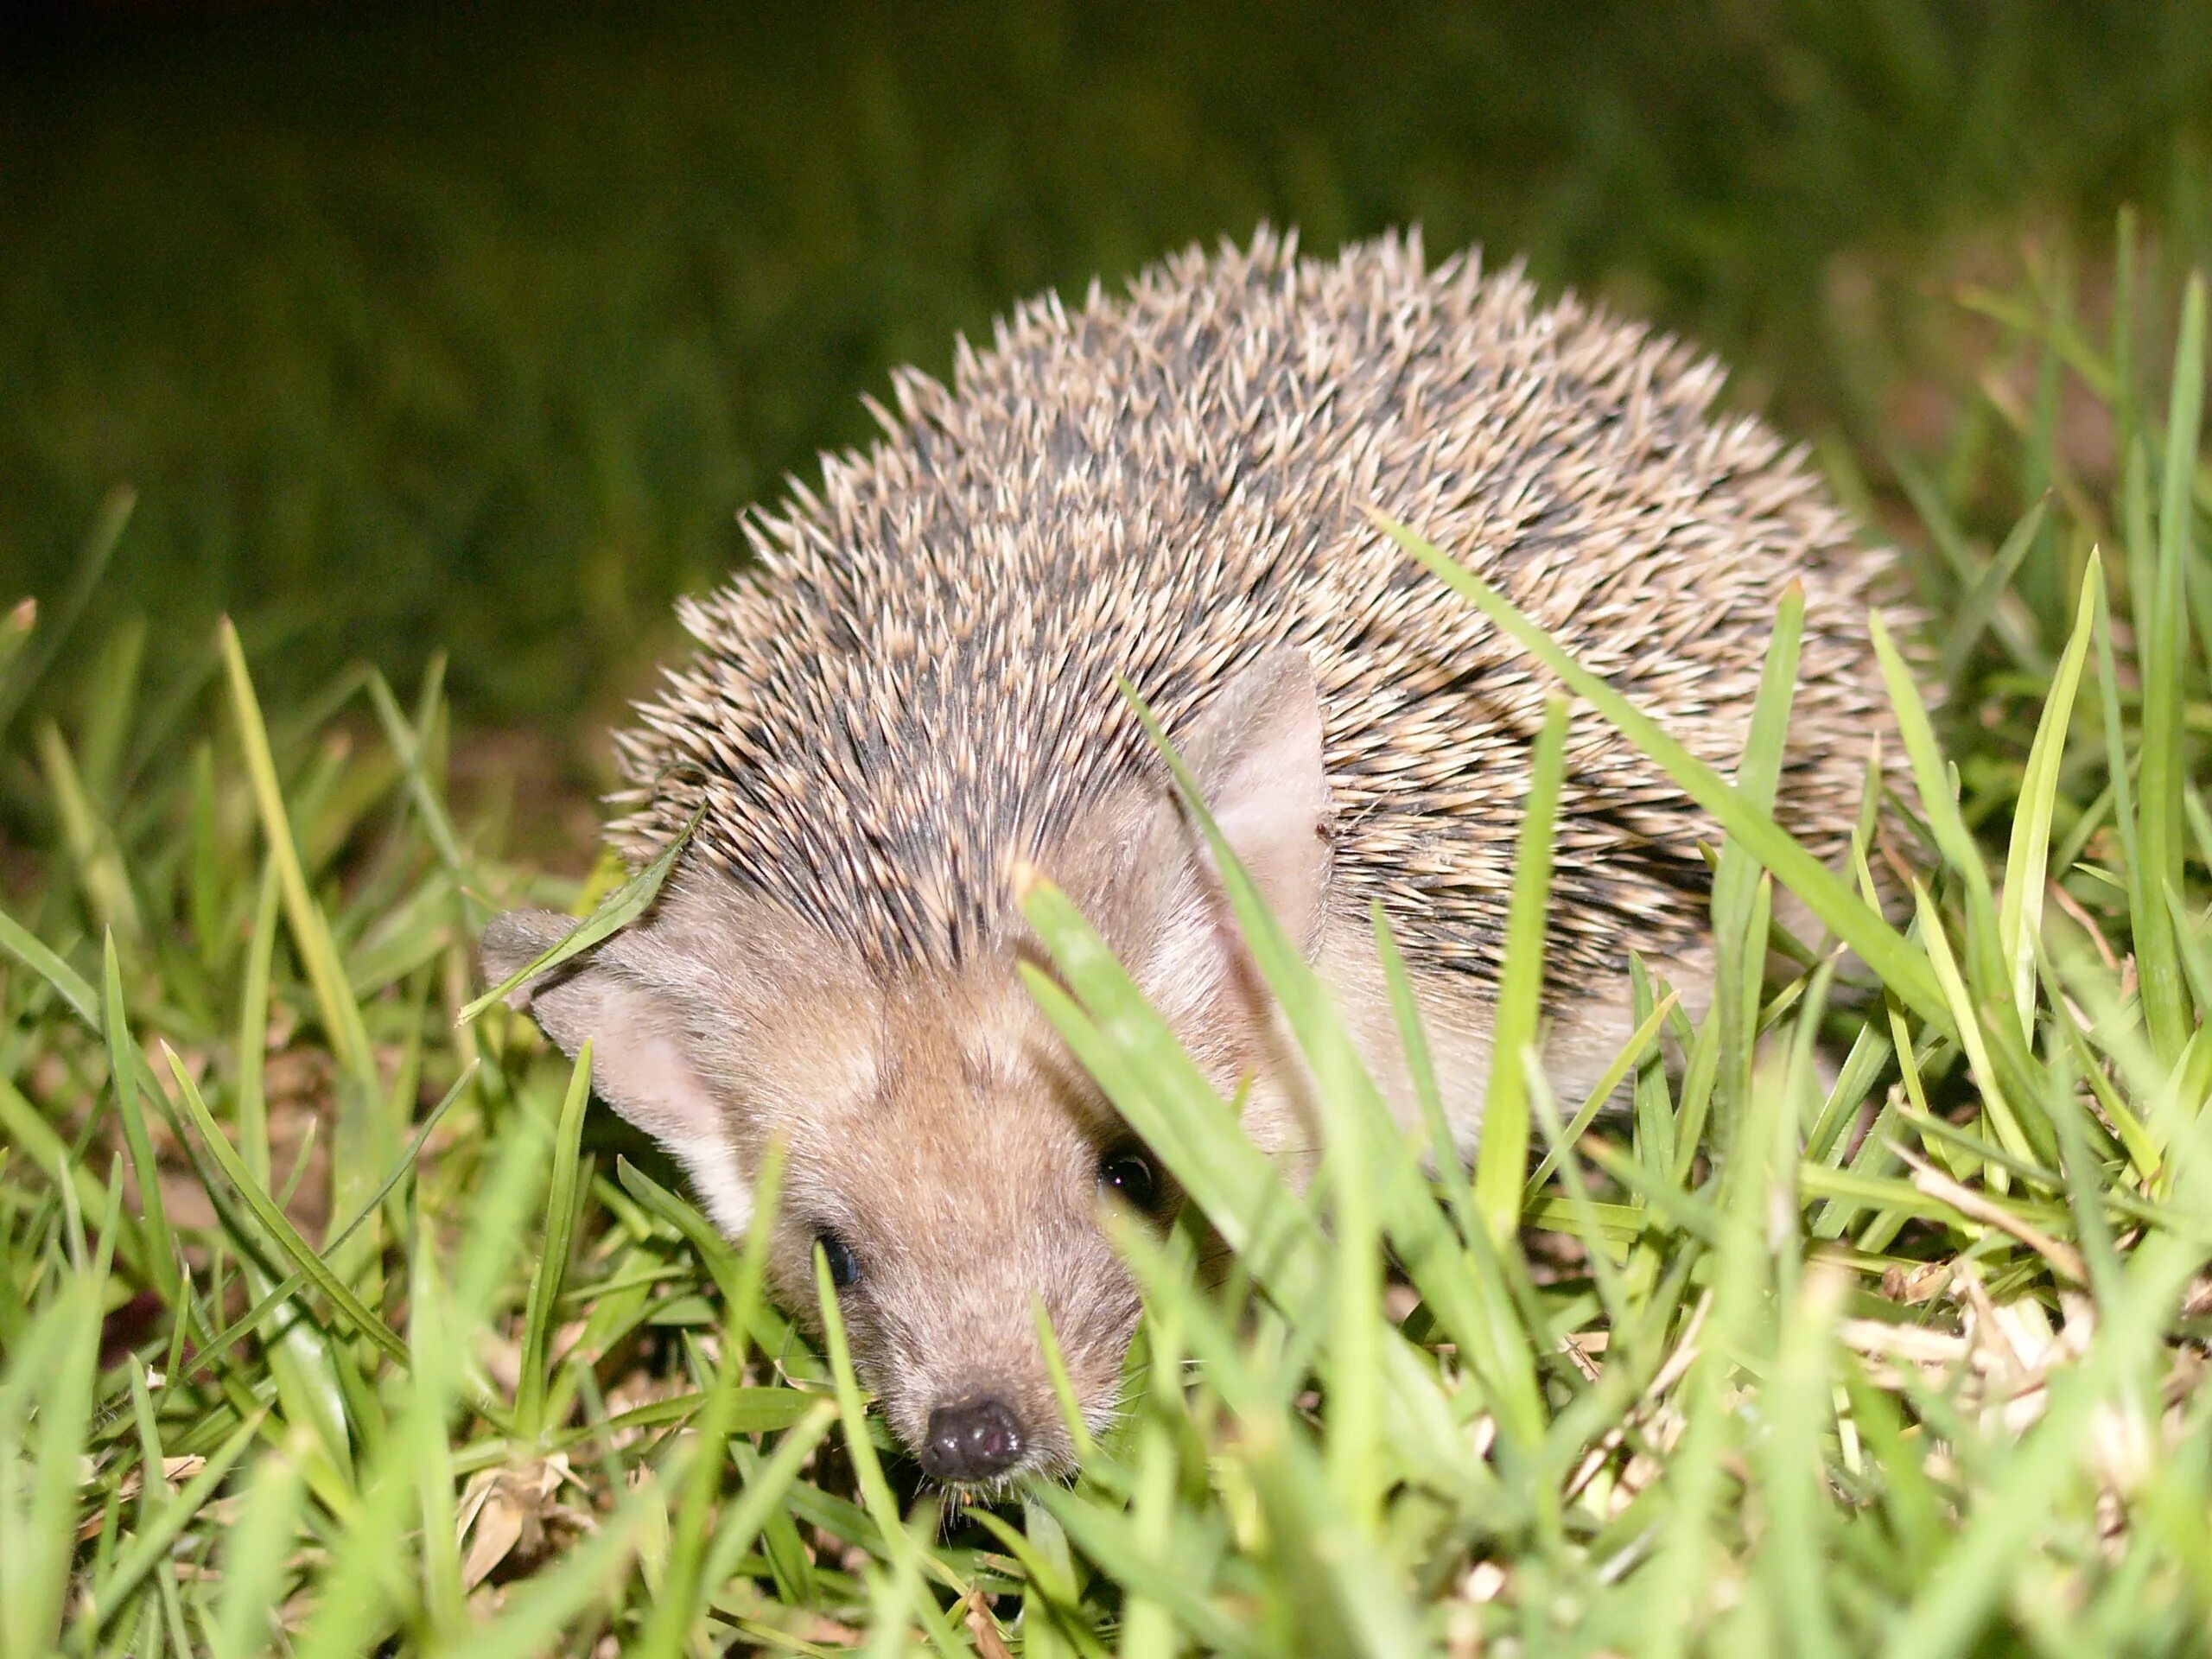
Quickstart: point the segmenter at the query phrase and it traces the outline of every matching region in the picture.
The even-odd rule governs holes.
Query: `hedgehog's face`
[[[1163,1218],[1175,1199],[1167,1181],[1076,1066],[1020,982],[1025,943],[1013,939],[956,970],[911,968],[888,976],[783,906],[688,867],[671,879],[649,918],[516,995],[570,1054],[591,1040],[596,1090],[683,1161],[721,1228],[734,1237],[752,1222],[752,1182],[772,1146],[784,1148],[784,1180],[768,1260],[779,1300],[810,1321],[817,1311],[816,1252],[826,1260],[857,1365],[900,1438],[938,1479],[985,1486],[1027,1471],[1068,1469],[1073,1448],[1039,1329],[1048,1319],[1079,1409],[1094,1432],[1110,1418],[1140,1302],[1103,1224],[1103,1202]],[[1282,1071],[1272,1020],[1192,826],[1157,779],[1126,784],[1039,854],[1225,1089],[1249,1074]],[[1248,670],[1184,735],[1184,749],[1224,831],[1284,920],[1311,943],[1319,926],[1329,868],[1318,701],[1302,657],[1283,652]],[[539,911],[501,917],[485,937],[488,969],[504,978],[575,925]]]
[[[899,1438],[939,1480],[988,1486],[1023,1471],[1071,1470],[1073,1446],[1038,1329],[1048,1319],[1079,1408],[1094,1433],[1110,1419],[1140,1300],[1107,1235],[1101,1205],[1117,1201],[1162,1218],[1175,1198],[1170,1185],[1081,1075],[1027,996],[1011,959],[959,975],[884,983],[791,920],[690,877],[666,895],[648,922],[531,988],[528,1006],[546,1030],[571,1052],[592,1039],[595,1087],[682,1161],[722,1230],[734,1237],[753,1224],[752,1182],[772,1147],[783,1148],[783,1175],[767,1262],[779,1301],[817,1326],[817,1250],[825,1257],[857,1369]],[[505,918],[486,938],[493,971],[529,959],[565,924]]]
[[[987,1485],[1026,1470],[1068,1471],[1074,1450],[1038,1331],[1046,1319],[1088,1429],[1103,1430],[1117,1399],[1122,1360],[1140,1310],[1135,1284],[1102,1227],[1101,1202],[1119,1201],[1160,1217],[1174,1199],[1169,1184],[1073,1069],[1010,975],[987,970],[967,975],[956,988],[905,987],[881,999],[863,1065],[840,1077],[842,1087],[759,1126],[788,1149],[770,1262],[782,1301],[810,1319],[817,1306],[816,1252],[824,1256],[859,1370],[878,1395],[887,1422],[935,1478]]]

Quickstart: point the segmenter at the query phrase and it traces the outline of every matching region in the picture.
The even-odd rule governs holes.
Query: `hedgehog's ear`
[[[588,1039],[593,1046],[593,1087],[626,1119],[653,1136],[685,1166],[720,1228],[733,1236],[742,1230],[750,1211],[749,1194],[732,1152],[722,1109],[699,1068],[681,986],[670,983],[642,931],[624,931],[515,989],[506,1001],[531,1015],[561,1049],[573,1058]],[[487,925],[481,947],[485,971],[492,984],[501,982],[578,927],[579,920],[538,909],[505,913]]]
[[[1047,874],[1056,874],[1160,1013],[1191,1034],[1206,1028],[1222,1010],[1224,998],[1248,999],[1259,992],[1259,982],[1230,906],[1212,849],[1178,790],[1155,777],[1103,801],[1057,851]],[[1173,736],[1202,803],[1279,923],[1309,957],[1319,944],[1331,872],[1328,788],[1324,771],[1320,702],[1311,665],[1302,651],[1278,646],[1230,677]]]
[[[1318,686],[1306,653],[1287,645],[1273,648],[1230,677],[1197,714],[1180,745],[1182,758],[1223,837],[1294,941],[1309,952],[1318,941],[1331,871],[1330,799],[1323,759],[1323,721]],[[1192,822],[1189,845],[1205,875],[1204,887],[1217,893],[1218,874],[1208,844]]]

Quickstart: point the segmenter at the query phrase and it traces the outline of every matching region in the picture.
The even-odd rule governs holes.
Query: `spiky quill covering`
[[[1365,244],[1320,262],[1264,231],[1248,250],[1191,251],[1071,312],[1051,296],[1020,307],[982,353],[961,342],[951,385],[902,372],[874,449],[825,461],[822,490],[747,519],[754,565],[682,616],[701,646],[618,742],[627,779],[616,844],[642,860],[705,804],[691,853],[809,917],[886,973],[957,963],[1018,929],[1006,871],[1043,850],[1118,782],[1159,763],[1114,683],[1125,675],[1176,732],[1217,683],[1274,643],[1302,646],[1319,679],[1337,840],[1334,903],[1382,901],[1407,948],[1434,968],[1495,976],[1545,675],[1472,609],[1449,597],[1363,516],[1375,505],[1466,562],[1709,762],[1733,764],[1784,587],[1803,582],[1807,622],[1779,815],[1818,854],[1839,854],[1858,813],[1872,736],[1887,720],[1866,645],[1865,614],[1886,560],[1861,548],[1799,454],[1755,418],[1714,418],[1721,369],[1681,344],[1460,256],[1427,270],[1418,236]],[[1557,980],[1618,968],[1628,947],[1657,952],[1700,930],[1707,871],[1695,842],[1712,833],[1689,801],[1609,727],[1585,713],[1572,726],[1559,822],[1549,965]]]

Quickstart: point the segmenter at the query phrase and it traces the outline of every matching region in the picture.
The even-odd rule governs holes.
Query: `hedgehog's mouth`
[[[944,1513],[948,1520],[966,1508],[988,1509],[1008,1503],[1040,1483],[1071,1485],[1080,1474],[1080,1465],[1070,1452],[1055,1447],[1040,1448],[998,1473],[976,1480],[947,1480],[924,1471],[925,1485],[945,1494]]]

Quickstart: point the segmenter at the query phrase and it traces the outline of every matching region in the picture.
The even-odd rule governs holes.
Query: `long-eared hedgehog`
[[[592,1039],[598,1092],[671,1148],[725,1230],[745,1229],[755,1160],[780,1139],[788,1166],[770,1261],[779,1294],[803,1316],[813,1305],[812,1248],[825,1249],[861,1370],[929,1473],[963,1484],[1067,1465],[1071,1449],[1033,1321],[1041,1297],[1093,1426],[1110,1414],[1138,1299],[1097,1221],[1100,1188],[1164,1208],[1166,1185],[1057,1041],[1016,975],[1033,954],[1009,875],[1031,862],[1065,886],[1226,1093],[1243,1084],[1251,1135],[1288,1159],[1308,1156],[1311,1107],[1170,778],[1115,683],[1124,676],[1159,713],[1235,849],[1334,992],[1394,1106],[1414,1109],[1368,920],[1377,899],[1407,950],[1456,1133],[1476,1144],[1516,833],[1548,680],[1522,652],[1416,567],[1364,514],[1379,506],[1477,569],[1708,762],[1732,766],[1785,586],[1806,593],[1802,666],[1777,815],[1823,857],[1845,850],[1886,709],[1865,623],[1885,559],[1861,548],[1802,458],[1756,419],[1713,416],[1721,370],[1684,346],[1459,257],[1428,270],[1417,237],[1377,240],[1321,261],[1263,232],[1248,251],[1189,251],[1071,312],[1050,296],[1020,308],[982,353],[961,344],[950,386],[906,372],[871,451],[824,461],[822,490],[747,519],[753,567],[682,615],[700,646],[618,741],[630,785],[613,839],[642,861],[698,813],[696,831],[645,919],[516,995],[565,1051]],[[1624,962],[1636,950],[1699,1006],[1710,982],[1702,814],[1611,728],[1586,711],[1570,727],[1549,925],[1547,1067],[1570,1098],[1592,1085],[1629,1031]],[[575,925],[545,912],[516,912],[486,933],[487,966],[505,978]]]

